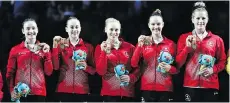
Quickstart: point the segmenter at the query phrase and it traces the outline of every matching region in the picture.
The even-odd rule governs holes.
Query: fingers
[[[61,38],[60,43],[62,44],[66,44],[67,42],[66,38]]]
[[[49,52],[50,48],[47,44],[46,46],[43,47],[43,52],[46,52],[44,53]]]
[[[60,41],[62,37],[60,36],[55,36],[53,39],[53,41],[57,41],[56,42]]]
[[[129,82],[130,81],[130,77],[127,75],[124,75],[120,76],[121,83],[122,82]]]
[[[101,48],[105,48],[106,46],[106,42],[104,40],[101,44]]]
[[[49,52],[50,48],[50,46],[48,44],[44,43],[39,43],[38,46],[40,46],[42,48],[43,52],[46,52],[44,53]]]
[[[196,36],[194,35],[189,35],[186,39],[186,46],[191,47],[193,47],[191,46],[196,44]]]
[[[204,71],[202,75],[205,77],[211,76],[210,75],[210,73],[208,71]]]
[[[78,65],[84,65],[84,66],[88,64],[84,61],[80,61],[75,63]]]
[[[17,98],[17,94],[14,92],[11,93],[11,98],[17,99],[15,98]]]
[[[138,39],[138,42],[144,42],[145,35],[144,37],[144,35],[140,35]]]
[[[166,64],[168,63],[162,62],[160,63],[164,66],[169,64]]]
[[[200,70],[202,71],[198,71],[200,72],[197,74],[202,75],[204,75],[202,74],[206,71],[204,70]]]
[[[166,66],[167,64],[163,62],[159,63],[159,66],[162,68],[166,68]]]
[[[207,69],[207,68],[205,67],[198,72],[203,73],[208,70]]]
[[[110,42],[103,41],[101,44],[101,50],[105,51],[106,53],[110,53],[111,47],[111,46]]]
[[[75,66],[76,65],[84,66],[83,70],[86,70],[87,66],[87,63],[84,61],[78,61],[80,62],[76,62]]]
[[[151,43],[152,39],[150,36],[140,35],[138,39],[138,45],[140,46],[147,45],[151,45],[152,41]]]
[[[186,46],[191,47],[191,43],[192,37],[191,35],[187,37],[186,40]]]
[[[138,44],[139,46],[143,46],[144,44],[144,35],[140,35],[138,39]]]

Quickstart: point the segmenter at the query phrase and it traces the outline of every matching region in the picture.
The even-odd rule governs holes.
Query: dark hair
[[[150,17],[155,16],[159,16],[163,19],[161,12],[161,10],[160,9],[156,9],[151,15]],[[150,18],[149,17],[149,19],[150,19]]]
[[[22,24],[22,27],[24,27],[24,24],[29,21],[34,21],[36,23],[35,19],[31,18],[28,18],[24,20]]]
[[[162,18],[161,11],[160,9],[156,9],[151,15],[152,16],[161,16]]]
[[[78,18],[71,16],[67,19],[66,24],[67,26],[68,21],[74,19],[78,20],[80,22]]]
[[[206,6],[204,2],[200,1],[198,2],[196,2],[193,7],[192,18],[193,18],[195,10],[196,11],[206,11],[207,13],[207,15],[208,17],[208,13],[206,9]]]

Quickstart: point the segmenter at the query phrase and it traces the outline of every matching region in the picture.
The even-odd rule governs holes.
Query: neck
[[[205,34],[206,30],[199,29],[195,29],[195,30],[198,35],[202,35]]]
[[[31,40],[26,39],[25,42],[28,44],[35,44],[36,40],[37,39]]]
[[[79,39],[79,38],[70,38],[70,43],[75,46],[77,43],[78,45]]]
[[[117,39],[110,39],[108,37],[106,41],[112,43],[113,44],[118,41],[119,41],[118,37]]]
[[[197,30],[199,31],[195,30],[196,34],[200,39],[201,40],[202,40],[206,37],[208,33],[204,30],[203,31],[199,30]]]
[[[163,39],[162,35],[161,34],[155,35],[157,34],[152,34],[152,37],[154,42],[158,42],[158,43],[162,41]]]

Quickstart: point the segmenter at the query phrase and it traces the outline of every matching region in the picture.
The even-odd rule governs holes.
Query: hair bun
[[[161,14],[161,10],[159,9],[157,9],[153,12],[156,14]]]
[[[205,8],[206,7],[204,2],[203,2],[199,1],[201,2],[196,2],[194,5],[195,8]]]

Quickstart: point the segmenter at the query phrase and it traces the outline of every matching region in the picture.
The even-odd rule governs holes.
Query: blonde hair
[[[192,19],[194,16],[195,11],[206,11],[207,15],[208,18],[208,12],[207,12],[205,3],[201,1],[197,2],[194,4],[194,9],[192,15]]]
[[[115,22],[119,24],[121,26],[120,20],[119,22],[117,19],[113,18],[107,18],[105,21],[105,26],[106,28],[108,24],[111,23]]]

